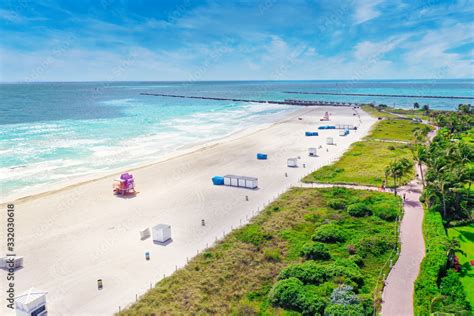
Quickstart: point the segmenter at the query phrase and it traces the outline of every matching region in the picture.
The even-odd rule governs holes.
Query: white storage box
[[[140,230],[140,237],[143,241],[144,240],[150,237],[150,232],[149,228],[145,228],[145,229]]]
[[[327,137],[326,140],[326,144],[329,145],[333,145],[334,143],[334,139],[331,137]]]
[[[224,178],[224,185],[240,187],[254,189],[258,187],[258,179],[254,177],[241,176],[233,175],[225,175]]]
[[[309,148],[308,150],[309,156],[317,156],[317,149],[315,148]]]
[[[289,158],[287,161],[287,166],[290,167],[296,167],[298,166],[297,159],[298,158]]]
[[[153,240],[159,242],[163,243],[171,239],[171,227],[170,225],[162,224],[158,224],[152,228],[152,234]]]

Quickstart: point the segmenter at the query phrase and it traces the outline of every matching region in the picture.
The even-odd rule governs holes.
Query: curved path
[[[404,207],[404,214],[400,224],[400,237],[401,249],[399,257],[397,261],[391,270],[386,280],[384,290],[382,296],[382,315],[386,316],[393,315],[413,315],[413,304],[414,284],[419,272],[420,264],[425,255],[425,249],[424,240],[422,232],[422,226],[424,211],[419,199],[422,191],[422,184],[416,179],[402,187],[398,188],[398,195],[402,197],[405,196]],[[361,185],[339,184],[311,183],[302,183],[301,187],[312,188],[343,187],[364,190],[378,191],[379,187]],[[388,189],[384,192],[394,192]]]

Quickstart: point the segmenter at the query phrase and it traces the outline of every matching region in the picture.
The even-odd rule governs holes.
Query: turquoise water
[[[29,190],[33,188],[46,188],[49,184],[156,160],[183,147],[222,137],[254,125],[272,121],[277,116],[296,109],[292,106],[189,99],[179,99],[139,95],[142,92],[150,92],[219,97],[273,100],[295,99],[384,103],[401,107],[411,107],[413,103],[428,104],[434,109],[454,109],[460,103],[471,103],[472,100],[418,99],[317,95],[288,95],[284,91],[429,95],[474,96],[474,82],[470,80],[448,80],[444,81],[413,80],[409,81],[356,81],[230,82],[119,82],[7,84],[0,85],[0,183],[2,196]]]

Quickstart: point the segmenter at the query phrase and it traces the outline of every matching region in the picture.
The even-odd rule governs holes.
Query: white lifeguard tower
[[[48,312],[46,306],[46,296],[47,292],[41,291],[34,288],[30,288],[30,289],[23,293],[15,297],[15,308],[17,316],[46,316]]]

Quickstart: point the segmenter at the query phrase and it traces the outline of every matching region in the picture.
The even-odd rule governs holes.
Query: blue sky
[[[358,80],[362,79],[447,78],[474,78],[474,1],[461,0],[457,1],[361,0],[311,0],[195,1],[191,0],[127,1],[114,0],[78,1],[56,1],[0,0],[0,81],[168,80],[254,80],[339,79]]]

